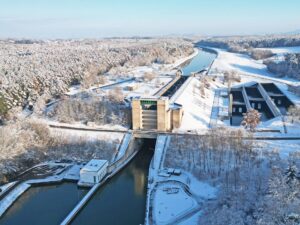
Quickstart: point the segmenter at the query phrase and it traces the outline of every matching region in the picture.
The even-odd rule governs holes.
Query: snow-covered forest
[[[250,135],[240,130],[232,130],[218,128],[209,132],[207,136],[196,136],[180,135],[172,137],[167,153],[164,166],[172,168],[180,168],[191,173],[200,180],[205,181],[218,188],[218,197],[214,200],[212,200],[203,205],[202,214],[199,220],[199,224],[230,225],[254,224],[261,225],[271,225],[280,224],[290,225],[299,224],[300,220],[300,180],[298,171],[300,167],[300,157],[299,153],[292,153],[286,158],[281,158],[277,150],[270,148],[260,148],[258,141],[248,140],[242,139]]]
[[[267,48],[300,46],[300,35],[271,35],[269,36],[254,36],[234,37],[220,38],[222,37],[211,38],[200,40],[198,44],[213,47],[219,48],[223,48],[229,51],[229,52],[246,54],[256,60],[264,60],[264,64],[267,65],[268,70],[273,73],[280,76],[288,76],[296,79],[300,79],[300,54],[294,53],[285,54],[282,61],[276,58],[272,58],[275,54]]]
[[[116,152],[122,136],[115,134],[114,135],[108,134],[104,137],[97,135],[86,134],[89,136],[76,135],[76,136],[63,132],[51,132],[48,126],[40,121],[31,119],[25,120],[18,120],[0,128],[0,183],[4,182],[12,178],[17,174],[43,161],[67,159],[77,161],[87,161],[91,159],[97,157],[110,160],[114,153]]]
[[[284,60],[277,62],[279,61],[273,60],[265,60],[264,63],[265,64],[267,65],[268,70],[280,76],[284,76],[288,75],[291,77],[299,80],[300,78],[300,54],[296,54],[287,54],[284,56]]]
[[[233,52],[239,50],[247,49],[252,48],[264,48],[285,47],[300,46],[300,35],[266,35],[264,36],[238,36],[220,37],[204,38],[198,42],[198,44],[208,46],[219,48],[223,48]]]
[[[92,73],[101,75],[117,67],[130,67],[148,65],[154,62],[159,63],[172,63],[178,58],[190,55],[193,51],[192,44],[182,39],[172,38],[168,39],[114,39],[92,40],[64,40],[42,41],[24,41],[4,40],[0,41],[0,115],[5,114],[11,108],[15,106],[24,106],[29,103],[33,103],[41,97],[46,101],[53,97],[56,97],[66,92],[69,86],[73,84],[78,84]]]
[[[85,95],[83,100],[80,96],[74,98],[70,98],[60,101],[48,110],[47,109],[46,115],[50,118],[60,122],[67,123],[80,122],[85,123],[92,122],[98,125],[103,125],[107,124],[114,125],[121,125],[126,127],[130,127],[131,123],[131,110],[123,101],[117,101],[114,99],[109,98],[109,96],[100,96],[94,95],[90,93]],[[113,92],[113,96],[116,97],[117,93]]]

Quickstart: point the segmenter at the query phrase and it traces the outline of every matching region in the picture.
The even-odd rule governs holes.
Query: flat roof
[[[89,161],[81,170],[81,171],[86,172],[96,172],[100,170],[108,161],[106,160],[93,159]]]

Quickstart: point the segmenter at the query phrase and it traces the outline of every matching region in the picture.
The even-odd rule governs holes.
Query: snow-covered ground
[[[300,140],[262,140],[257,142],[259,146],[259,148],[263,151],[277,151],[282,159],[286,159],[291,153],[300,153]]]
[[[132,137],[132,133],[126,133],[123,138],[121,145],[119,148],[119,152],[118,150],[117,154],[115,158],[115,162],[116,161],[120,159],[125,155],[126,151],[127,150],[130,143]]]
[[[249,77],[252,82],[254,78],[255,79],[266,79],[272,81],[284,83],[289,84],[296,84],[296,83],[300,84],[300,82],[294,79],[286,77],[281,78],[277,77],[272,73],[268,71],[266,65],[263,64],[261,60],[254,60],[249,56],[242,54],[228,52],[228,51],[221,49],[214,48],[214,50],[218,52],[218,55],[214,62],[212,66],[211,71],[228,71],[232,70],[236,71],[241,75],[245,75]]]
[[[149,171],[147,199],[146,224],[181,224],[190,225],[195,224],[200,214],[202,204],[207,200],[215,198],[216,196],[217,189],[206,183],[200,181],[189,173],[182,171],[180,175],[176,175],[168,173],[168,168],[164,168],[162,160],[165,158],[166,151],[171,137],[163,136],[159,136],[157,142],[153,159]]]
[[[214,48],[218,53],[218,55],[212,66],[212,71],[219,76],[223,75],[219,72],[229,71],[233,70],[238,72],[241,76],[241,83],[257,81],[258,82],[272,82],[276,84],[281,90],[294,104],[299,105],[300,103],[300,97],[295,95],[287,90],[289,84],[295,85],[300,83],[298,80],[291,79],[286,77],[280,78],[269,72],[266,67],[261,60],[255,60],[248,56],[243,54],[231,53],[225,50],[221,49]],[[300,135],[300,127],[287,121],[283,122],[281,117],[277,117],[273,119],[263,122],[259,125],[258,129],[277,130],[282,133],[264,133],[264,132],[256,134],[259,136],[280,136],[284,135],[284,125],[287,129],[287,135],[291,136]],[[277,55],[289,53],[296,53],[300,52],[300,47],[288,47],[284,48],[267,48],[273,51]],[[218,124],[227,126],[229,125],[227,121],[218,121]],[[220,107],[227,106],[222,104],[227,104],[228,103],[221,101]],[[233,85],[236,85],[240,83],[234,82]]]
[[[120,143],[124,135],[124,133],[120,132],[104,132],[90,131],[72,130],[70,129],[50,128],[51,134],[58,136],[68,138],[72,143],[72,140],[76,141],[80,140],[89,141],[100,140],[113,141],[118,140],[119,142]]]
[[[200,91],[200,81],[196,78],[188,78],[192,79],[185,89],[181,94],[175,101],[175,103],[182,104],[184,112],[181,125],[178,131],[198,131],[202,129],[207,129],[209,125],[214,96],[214,89],[215,87],[212,83],[210,89],[205,89],[205,95],[206,96],[202,97]]]
[[[197,201],[190,196],[184,189],[182,186],[178,185],[174,182],[175,183],[169,182],[165,182],[157,187],[153,197],[156,199],[154,201],[153,212],[156,224],[169,224],[175,219],[194,209],[197,205]]]
[[[146,81],[140,82],[134,81],[129,85],[136,85],[137,87],[135,90],[131,91],[127,90],[129,86],[127,82],[118,86],[122,87],[123,94],[127,97],[144,96],[151,96],[155,94],[157,92],[165,85],[171,81],[174,77],[162,75],[159,75],[159,76],[155,78],[152,81],[148,82],[144,82]]]

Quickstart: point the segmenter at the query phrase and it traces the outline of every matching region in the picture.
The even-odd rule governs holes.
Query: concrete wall
[[[142,112],[141,108],[140,101],[139,99],[133,99],[132,102],[132,128],[133,130],[137,130],[142,129],[142,123],[141,118],[142,120],[141,110]]]
[[[156,93],[154,94],[157,96],[162,96],[175,82],[176,84],[176,81],[180,79],[181,75],[177,75],[172,79],[174,80],[172,80],[163,87]]]
[[[163,97],[157,101],[157,130],[160,131],[166,131],[170,130],[170,120],[169,103],[169,99],[165,97]]]
[[[183,114],[183,110],[181,107],[180,109],[172,110],[172,116],[171,121],[172,125],[172,129],[177,128],[179,128],[181,124]]]
[[[181,124],[183,113],[183,109],[181,108],[171,110],[169,106],[169,97],[162,97],[157,100],[157,110],[143,110],[140,103],[140,99],[134,99],[132,102],[132,126],[133,130],[150,130],[165,131],[169,131],[175,128],[179,128]]]

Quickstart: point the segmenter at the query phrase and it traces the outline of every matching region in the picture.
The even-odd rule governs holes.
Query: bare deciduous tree
[[[254,132],[256,127],[257,127],[260,122],[260,119],[261,115],[258,111],[254,109],[250,109],[249,111],[244,114],[244,116],[243,120],[241,124],[246,128],[244,129],[250,129],[251,132]]]
[[[144,79],[149,82],[150,81],[151,81],[158,76],[157,75],[157,74],[153,72],[145,72],[144,75]]]
[[[124,100],[124,96],[122,88],[118,86],[116,86],[116,87],[110,90],[108,96],[111,101],[116,102],[122,102]]]

